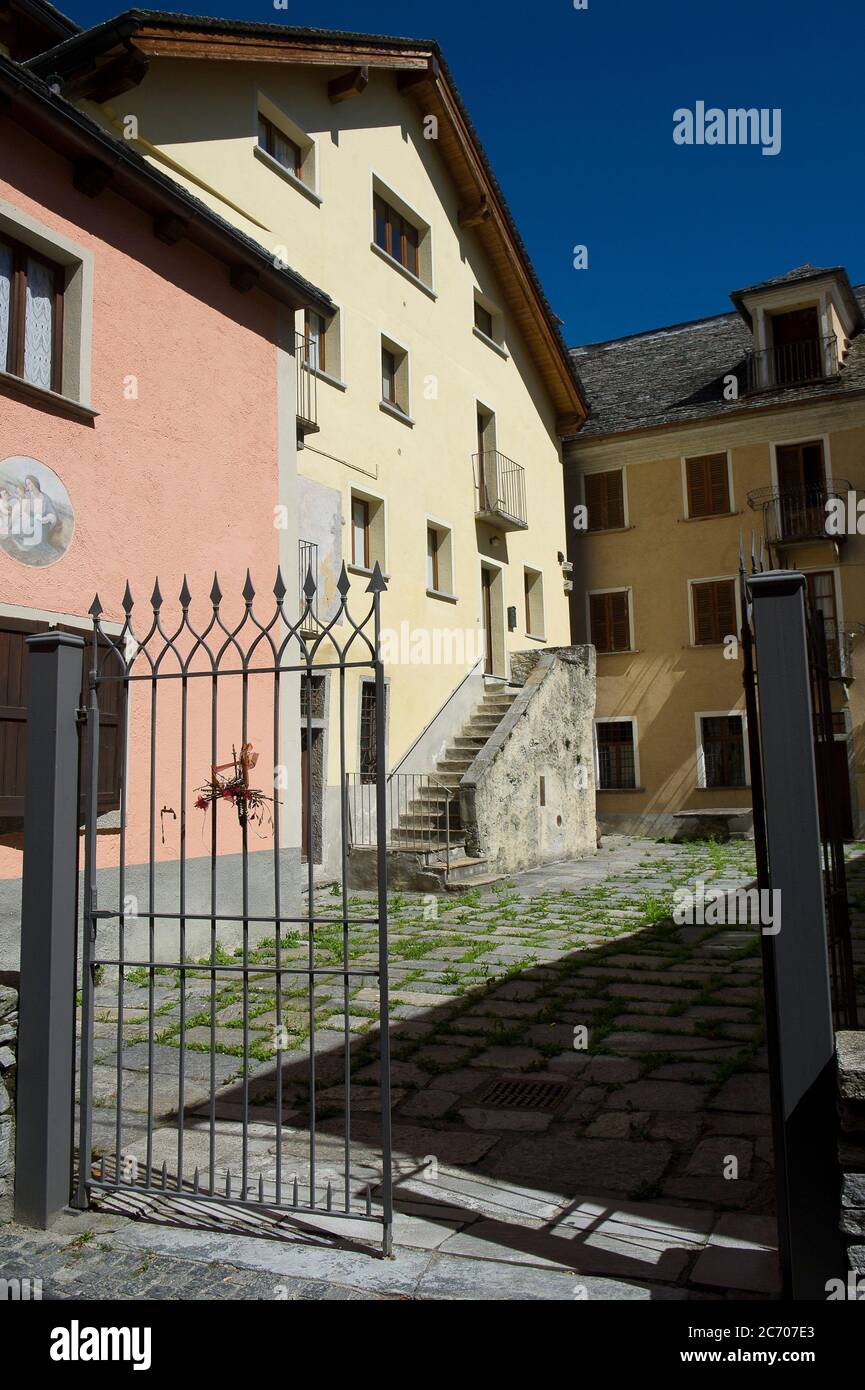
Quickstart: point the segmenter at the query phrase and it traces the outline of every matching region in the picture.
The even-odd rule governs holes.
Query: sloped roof
[[[258,288],[295,308],[310,306],[328,314],[336,309],[328,295],[292,269],[276,264],[272,253],[213,212],[209,207],[153,166],[125,142],[110,135],[103,128],[48,87],[46,83],[26,67],[0,54],[0,115],[18,123],[72,161],[94,160],[111,171],[110,188],[156,217],[170,213],[184,223],[183,237],[231,267],[254,272]]]
[[[781,405],[865,392],[865,332],[853,338],[843,366],[834,378],[788,386],[751,395],[744,394],[746,353],[753,349],[753,336],[738,313],[732,312],[572,349],[572,356],[583,381],[589,404],[589,419],[575,437],[579,440],[676,425],[729,414],[771,409]],[[739,382],[738,400],[724,400],[724,379],[733,373]],[[865,284],[853,290],[860,313],[865,304]]]
[[[411,93],[425,114],[435,114],[439,121],[439,148],[449,166],[462,203],[500,279],[507,304],[524,337],[556,408],[560,429],[575,428],[585,415],[585,402],[578,373],[509,208],[467,110],[435,40],[421,40],[171,13],[157,10],[132,9],[65,41],[30,61],[31,68],[45,78],[65,80],[97,68],[98,60],[113,51],[137,49],[146,57],[152,55],[305,63],[337,67],[360,65],[383,67],[412,77]]]

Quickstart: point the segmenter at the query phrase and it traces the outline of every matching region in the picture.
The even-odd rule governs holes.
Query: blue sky
[[[855,283],[865,278],[861,119],[861,57],[865,49],[865,7],[843,0],[654,0],[588,0],[588,10],[576,11],[571,0],[446,0],[400,7],[377,0],[289,0],[288,11],[247,0],[161,5],[163,9],[438,39],[479,131],[549,298],[572,344],[598,340],[727,310],[729,291],[802,264],[845,265]],[[781,108],[781,152],[769,158],[754,146],[677,146],[673,140],[673,111],[701,100],[709,107]],[[123,6],[60,2],[80,24],[95,24]],[[588,270],[574,270],[572,248],[579,243],[588,247]]]

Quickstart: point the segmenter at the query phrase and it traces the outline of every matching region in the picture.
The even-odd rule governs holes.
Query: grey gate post
[[[835,1061],[818,806],[803,575],[793,571],[774,571],[750,577],[747,584],[753,606],[769,881],[770,889],[780,891],[780,929],[776,935],[762,934],[767,1033],[772,1099],[780,1251],[785,1295],[794,1299],[826,1299],[826,1281],[846,1275],[846,1259],[839,1229],[839,1190]]]
[[[27,638],[29,703],[27,724],[17,1111],[15,1218],[22,1225],[46,1229],[70,1200],[72,1105],[74,1057],[78,804],[78,746],[76,716],[81,694],[83,638],[54,630]]]

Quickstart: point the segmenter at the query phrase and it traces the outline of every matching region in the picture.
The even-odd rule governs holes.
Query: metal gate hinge
[[[76,723],[80,725],[87,722],[87,710],[83,706],[76,709]]]

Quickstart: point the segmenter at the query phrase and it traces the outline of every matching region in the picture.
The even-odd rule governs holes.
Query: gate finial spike
[[[255,596],[255,591],[249,569],[247,569],[245,582],[241,593],[248,608],[251,604]]]
[[[95,622],[99,617],[103,611],[102,606],[97,593],[94,597],[88,612]]]
[[[223,595],[219,585],[218,575],[215,571],[213,583],[209,595],[214,608],[218,608]]]
[[[343,562],[337,584],[337,588],[340,594],[345,598],[350,590],[350,581],[345,563]]]
[[[374,594],[383,592],[387,590],[387,584],[378,561],[376,561],[373,570],[372,576],[365,592],[373,593]]]
[[[317,587],[313,573],[311,563],[308,568],[306,577],[304,582],[303,589],[305,595],[310,602],[316,594]]]
[[[159,585],[158,576],[155,581],[150,603],[155,613],[159,611],[162,605],[163,601]]]
[[[756,546],[756,539],[754,530],[752,528],[751,535],[751,570],[752,574],[756,574],[758,571],[757,567]]]
[[[127,579],[124,595],[122,602],[122,606],[128,618],[133,610],[134,602],[129,582]]]
[[[191,593],[189,589],[186,575],[184,574],[183,582],[179,597],[184,613],[188,610],[191,600]]]
[[[258,1199],[260,1203],[264,1203],[264,1194],[263,1173],[260,1172],[259,1176],[258,1191]]]
[[[282,576],[281,567],[278,567],[273,591],[278,603],[282,602],[287,592],[285,583]]]

